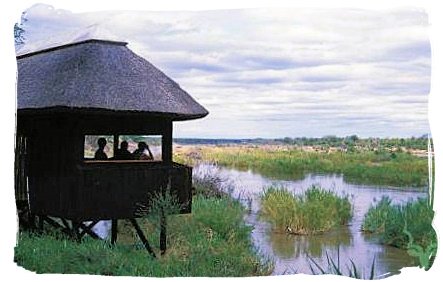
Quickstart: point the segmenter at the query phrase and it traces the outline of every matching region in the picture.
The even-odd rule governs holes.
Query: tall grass
[[[437,249],[437,239],[435,231],[432,227],[432,221],[434,216],[434,212],[426,199],[419,199],[415,201],[410,201],[404,205],[394,205],[388,197],[383,197],[376,205],[371,207],[366,214],[362,226],[363,231],[377,234],[382,243],[405,249],[407,249],[409,254],[419,258],[421,265],[427,269],[429,269],[431,265]]]
[[[345,224],[351,219],[352,213],[352,207],[348,197],[339,197],[332,192],[323,190],[315,186],[311,186],[302,196],[296,196],[285,189],[281,187],[271,187],[266,190],[261,198],[261,214],[265,220],[271,222],[276,230],[281,231],[285,231],[295,234],[314,234],[327,231],[336,226]]]
[[[428,204],[427,199],[419,199],[415,201],[410,201],[404,205],[394,205],[388,197],[383,197],[376,205],[371,207],[366,214],[362,226],[362,231],[379,234],[383,243],[402,248],[406,248],[409,241],[408,235],[403,232],[405,223],[408,231],[412,234],[415,243],[425,246],[437,238],[432,225],[432,221],[434,216],[434,212]]]
[[[192,184],[195,194],[203,195],[204,197],[215,198],[220,198],[229,196],[229,190],[227,191],[223,188],[224,183],[225,185],[227,180],[221,177],[217,173],[213,173],[210,171],[202,171],[196,172],[194,169],[193,182]]]
[[[243,218],[246,209],[239,203],[227,197],[215,197],[198,194],[193,198],[193,213],[186,215],[174,215],[168,217],[168,231],[167,236],[168,248],[166,254],[155,259],[144,249],[128,223],[124,221],[119,221],[119,231],[117,244],[113,247],[107,242],[84,238],[80,244],[70,240],[59,234],[50,233],[39,235],[26,232],[20,233],[17,245],[15,249],[15,260],[17,264],[29,270],[39,273],[68,273],[114,275],[166,277],[181,276],[241,276],[264,275],[269,274],[272,269],[272,264],[259,258],[252,245],[250,238],[251,227],[245,224]],[[154,223],[139,218],[139,222],[154,250],[158,251],[159,236]]]
[[[427,185],[428,177],[427,159],[417,157],[407,153],[395,152],[397,153],[364,151],[360,152],[332,152],[328,153],[303,151],[294,147],[273,148],[269,147],[208,147],[199,148],[199,159],[218,163],[218,164],[242,170],[250,169],[268,177],[286,179],[302,179],[306,173],[342,173],[347,181],[362,184],[423,187]]]

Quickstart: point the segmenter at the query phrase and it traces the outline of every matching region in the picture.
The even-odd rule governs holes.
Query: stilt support
[[[166,236],[167,232],[166,229],[167,225],[166,216],[165,216],[163,211],[162,210],[160,217],[160,247],[161,255],[164,255],[166,251],[167,245],[166,240]]]
[[[156,256],[149,244],[148,241],[144,235],[137,222],[136,219],[132,218],[131,217],[130,221],[134,227],[137,233],[137,234],[148,252],[155,258],[156,258]]]
[[[111,244],[114,245],[115,245],[116,241],[117,241],[118,225],[118,220],[116,219],[112,219],[111,234]]]
[[[86,226],[85,224],[81,223],[79,223],[79,226],[82,230],[83,231],[79,233],[79,237],[80,239],[86,234],[90,235],[91,237],[95,239],[99,239],[99,236],[92,231],[92,229],[98,222],[98,220],[96,220]]]

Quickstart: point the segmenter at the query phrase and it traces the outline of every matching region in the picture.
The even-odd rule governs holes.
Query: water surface
[[[303,180],[293,181],[269,179],[251,171],[240,171],[233,169],[221,168],[210,165],[203,164],[194,168],[195,175],[204,174],[218,175],[225,180],[222,187],[234,197],[238,199],[251,210],[246,217],[246,222],[254,227],[252,234],[252,240],[255,247],[262,256],[271,258],[275,263],[274,275],[298,273],[312,274],[308,257],[309,256],[322,266],[326,266],[326,252],[337,263],[339,258],[340,267],[346,274],[351,259],[359,270],[364,272],[363,277],[369,276],[374,258],[376,275],[380,278],[398,273],[402,267],[417,266],[417,261],[409,256],[404,250],[379,244],[375,236],[359,232],[365,214],[371,206],[377,202],[384,196],[388,196],[394,204],[400,204],[422,197],[427,197],[426,193],[415,189],[371,186],[367,185],[357,185],[345,182],[342,175],[331,174],[327,175],[319,175],[309,174]],[[297,236],[273,232],[270,225],[259,218],[260,203],[259,198],[264,189],[272,185],[278,185],[284,187],[295,194],[300,194],[313,185],[317,185],[326,190],[334,191],[338,195],[348,195],[353,207],[353,217],[348,226],[343,226],[321,235]]]

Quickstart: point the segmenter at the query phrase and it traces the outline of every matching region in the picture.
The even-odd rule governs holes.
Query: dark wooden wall
[[[14,166],[15,192],[16,202],[27,202],[28,200],[27,177],[26,173],[27,169],[27,143],[28,142],[25,136],[17,134],[15,144],[15,161]]]
[[[17,124],[17,131],[20,136],[26,136],[28,162],[29,200],[32,213],[82,220],[129,218],[135,215],[137,203],[148,204],[149,198],[158,193],[170,183],[172,193],[176,194],[183,206],[182,212],[190,212],[191,206],[191,182],[192,172],[191,168],[172,163],[172,121],[155,117],[132,115],[101,116],[97,115],[89,116],[84,116],[76,114],[56,114],[58,115],[19,116]],[[120,162],[116,161],[100,162],[87,162],[83,159],[84,153],[84,135],[124,135],[128,134],[139,135],[162,135],[162,162]]]

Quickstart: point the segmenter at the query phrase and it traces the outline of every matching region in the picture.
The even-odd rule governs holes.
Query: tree
[[[14,35],[15,45],[18,46],[19,46],[25,43],[25,38],[24,34],[25,32],[24,25],[27,20],[26,16],[26,12],[23,12],[22,14],[20,23],[15,23],[14,28]]]

